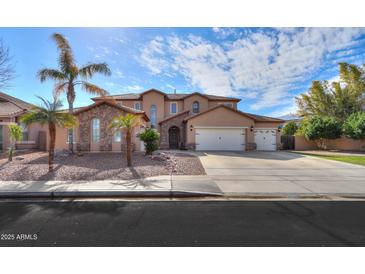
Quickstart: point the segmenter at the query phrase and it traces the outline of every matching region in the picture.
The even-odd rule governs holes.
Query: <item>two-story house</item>
[[[204,94],[196,92],[190,93],[169,94],[155,89],[151,89],[138,94],[125,94],[92,98],[96,102],[101,102],[105,100],[114,100],[118,105],[145,112],[150,121],[148,125],[157,129],[160,133],[160,147],[163,149],[174,149],[183,148],[201,150],[276,150],[280,142],[279,137],[280,133],[278,127],[283,121],[279,119],[246,113],[237,110],[237,103],[241,100],[235,98]]]

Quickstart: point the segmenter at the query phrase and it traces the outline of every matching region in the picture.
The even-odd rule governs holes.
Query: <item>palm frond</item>
[[[80,82],[82,89],[91,94],[101,96],[105,96],[109,93],[107,91],[101,88],[96,85],[83,81],[81,82]]]
[[[48,79],[60,81],[64,81],[66,79],[66,75],[62,72],[58,70],[54,69],[45,68],[40,70],[39,70],[37,74],[41,82],[47,81],[46,80]]]
[[[105,63],[99,63],[97,64],[88,64],[85,66],[81,68],[80,67],[79,73],[82,77],[89,78],[90,78],[96,73],[105,74],[103,75],[109,76],[111,75],[111,71],[107,64]]]
[[[60,82],[55,84],[53,92],[54,92],[54,96],[58,97],[62,92],[67,92],[67,88],[69,83],[67,82]]]
[[[56,42],[57,46],[60,50],[70,51],[71,49],[71,47],[69,43],[65,37],[61,34],[59,33],[55,33],[52,35],[52,39]]]

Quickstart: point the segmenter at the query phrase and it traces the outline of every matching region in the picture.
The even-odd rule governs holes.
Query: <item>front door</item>
[[[180,131],[178,127],[174,126],[169,129],[169,148],[172,149],[178,149],[179,147]]]

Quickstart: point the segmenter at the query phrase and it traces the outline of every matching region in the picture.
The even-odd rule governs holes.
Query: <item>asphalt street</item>
[[[206,202],[190,201],[129,202],[107,201],[59,202],[48,201],[28,202],[4,202],[0,203],[0,246],[365,246],[365,202],[357,201],[215,201]]]

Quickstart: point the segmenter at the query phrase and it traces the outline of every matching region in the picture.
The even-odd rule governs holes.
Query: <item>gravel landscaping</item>
[[[125,156],[118,153],[86,153],[81,156],[60,154],[55,157],[55,171],[52,173],[48,173],[48,154],[44,152],[32,152],[19,154],[14,157],[13,162],[7,162],[7,157],[3,154],[0,158],[0,181],[19,180],[101,180],[108,179],[112,180],[123,179],[131,179],[163,175],[175,174],[180,175],[205,175],[204,169],[198,157],[188,154],[167,152],[161,153],[157,153],[153,156],[146,156],[142,153],[133,153],[133,167],[129,169],[126,165],[126,161]]]

